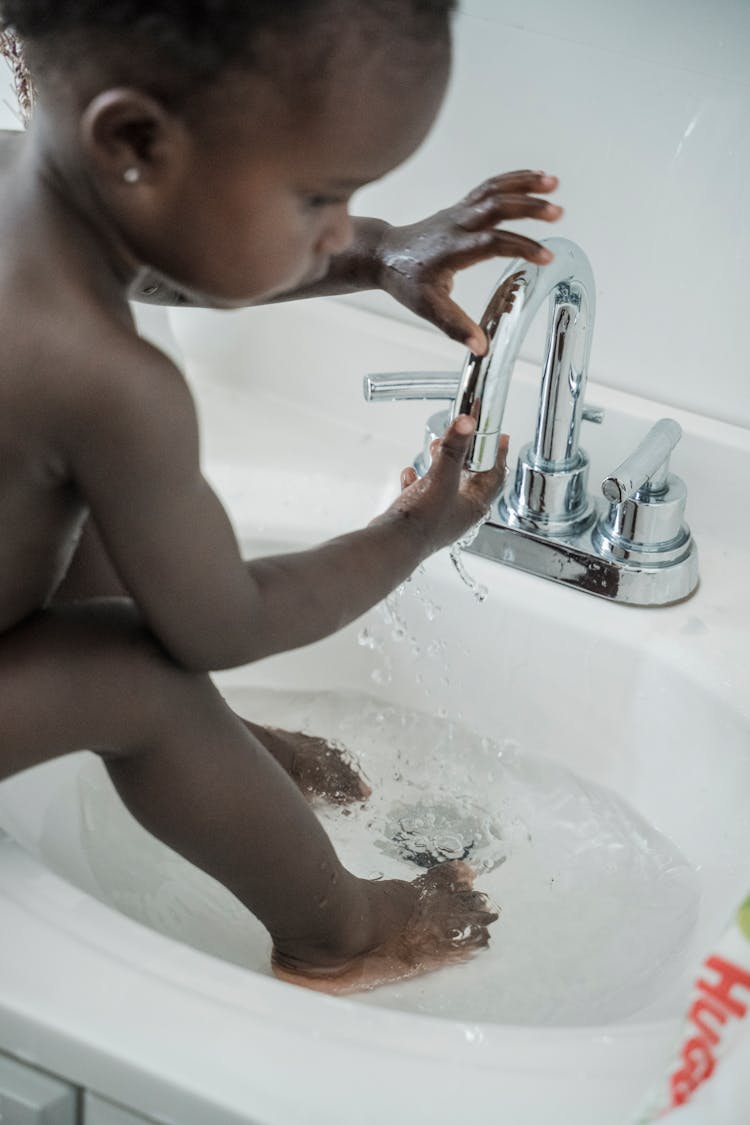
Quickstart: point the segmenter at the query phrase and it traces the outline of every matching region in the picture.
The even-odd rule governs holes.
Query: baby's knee
[[[108,655],[121,679],[125,696],[124,704],[138,719],[139,741],[144,738],[151,743],[161,741],[163,736],[188,723],[191,715],[199,715],[212,705],[216,690],[207,674],[186,669],[176,662],[140,619],[124,619]]]

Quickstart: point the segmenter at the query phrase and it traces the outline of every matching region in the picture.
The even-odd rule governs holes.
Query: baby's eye
[[[306,206],[311,209],[319,209],[330,206],[335,206],[344,204],[348,201],[345,197],[320,194],[310,194],[305,197]]]

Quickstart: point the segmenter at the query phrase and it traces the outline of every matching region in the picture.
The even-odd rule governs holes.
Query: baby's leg
[[[355,961],[366,970],[358,976],[359,988],[373,982],[367,970],[369,953],[408,929],[423,894],[415,885],[396,881],[373,883],[355,877],[341,866],[325,833],[296,786],[222,699],[208,676],[187,672],[173,664],[145,630],[130,600],[110,599],[50,608],[0,637],[0,779],[44,760],[86,747],[100,754],[123,802],[146,829],[229,888],[270,930],[277,960],[292,973],[338,973]],[[465,879],[460,887],[447,888],[435,906],[428,939],[439,965],[487,942],[486,924],[493,919],[484,905],[467,897]],[[388,967],[388,974],[403,975],[403,966]],[[436,966],[435,957],[425,957],[424,968]],[[451,935],[461,931],[461,942],[452,942]],[[381,962],[372,968],[383,979]],[[414,973],[414,951],[408,955]]]
[[[372,791],[343,753],[323,740],[309,735],[262,727],[247,720],[243,720],[250,731],[293,779],[307,798],[321,797],[339,804],[366,799]],[[88,516],[68,571],[56,592],[54,600],[56,605],[95,598],[127,596],[92,517]]]
[[[276,940],[304,939],[325,944],[339,934],[347,946],[347,915],[356,896],[356,881],[342,868],[321,826],[292,782],[223,701],[208,676],[185,672],[169,660],[142,626],[130,600],[108,599],[52,608],[35,616],[0,639],[0,778],[61,754],[88,747],[100,754],[123,802],[146,829],[225,884],[266,924]],[[345,891],[323,911],[315,904],[328,897],[332,880]]]

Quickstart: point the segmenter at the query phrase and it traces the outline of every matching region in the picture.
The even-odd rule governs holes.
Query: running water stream
[[[466,569],[463,558],[463,552],[474,543],[482,527],[488,520],[491,514],[489,509],[481,519],[451,546],[449,554],[453,565],[464,584],[468,586],[476,599],[480,602],[484,601],[488,594],[487,586],[478,582]]]

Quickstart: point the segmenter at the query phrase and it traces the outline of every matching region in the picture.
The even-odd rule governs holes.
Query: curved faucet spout
[[[480,323],[489,340],[486,356],[468,355],[461,376],[448,372],[389,373],[369,376],[364,383],[367,399],[454,398],[453,414],[470,413],[477,427],[466,466],[475,472],[490,469],[495,463],[509,385],[515,361],[531,322],[546,300],[550,307],[535,437],[519,450],[515,476],[465,549],[481,556],[603,598],[638,605],[668,605],[691,594],[698,583],[697,551],[684,517],[686,488],[668,469],[669,453],[681,434],[678,424],[666,418],[656,424],[635,452],[607,477],[601,488],[608,506],[588,492],[589,459],[578,442],[581,419],[601,423],[604,411],[584,404],[595,304],[594,280],[588,259],[576,244],[559,238],[545,242],[556,256],[548,266],[537,266],[521,260],[512,261],[493,292]],[[420,477],[430,469],[432,441],[444,433],[450,412],[441,410],[427,420],[423,448],[413,463]]]
[[[517,355],[531,323],[544,301],[550,300],[550,315],[537,428],[529,453],[531,464],[541,469],[573,468],[578,456],[578,440],[595,308],[594,277],[587,257],[577,245],[565,239],[555,238],[543,242],[556,256],[551,263],[542,267],[518,258],[509,264],[489,302],[480,323],[489,343],[486,356],[468,355],[463,369],[452,414],[469,413],[476,419],[476,430],[466,467],[476,472],[491,468],[495,463],[509,385]]]

